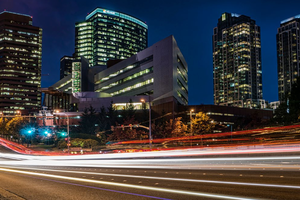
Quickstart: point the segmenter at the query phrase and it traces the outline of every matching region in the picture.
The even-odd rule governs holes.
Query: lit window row
[[[113,96],[118,95],[123,93],[128,92],[135,89],[151,84],[154,82],[154,78],[150,78],[152,79],[149,79],[143,82],[139,83],[136,84],[125,88],[115,92],[111,93],[110,92],[111,96]]]
[[[150,68],[143,70],[132,75],[118,81],[112,83],[106,86],[99,88],[101,89],[96,90],[96,92],[100,92],[107,89],[111,88],[115,86],[123,83],[133,79],[150,73],[153,72],[153,67],[150,67]]]

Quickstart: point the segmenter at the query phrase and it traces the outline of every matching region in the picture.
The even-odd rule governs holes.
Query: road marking
[[[147,190],[171,193],[196,196],[214,198],[224,199],[239,200],[252,200],[254,199],[225,195],[213,194],[207,193],[195,192],[191,192],[182,190],[178,190],[163,188],[152,187],[148,186],[136,185],[128,184],[103,181],[79,178],[71,177],[56,175],[45,174],[39,173],[29,172],[25,171],[0,168],[0,171],[12,172],[13,173],[24,174],[29,175],[46,177],[51,178],[67,180],[83,182],[87,183],[91,183],[105,185],[117,186],[121,187],[132,188],[136,189]]]

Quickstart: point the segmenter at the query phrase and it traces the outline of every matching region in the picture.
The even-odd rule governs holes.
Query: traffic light
[[[130,130],[132,130],[132,124],[129,124]]]
[[[65,132],[61,132],[61,136],[64,137],[66,136],[66,133]]]

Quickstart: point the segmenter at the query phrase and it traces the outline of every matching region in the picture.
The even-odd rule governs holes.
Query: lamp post
[[[67,141],[68,153],[69,155],[70,149],[70,142],[69,127],[69,117],[65,112],[64,114],[66,115],[67,119]],[[59,110],[55,110],[56,113],[59,113]]]
[[[1,111],[0,110],[0,114],[2,118],[2,123],[4,124],[3,112]],[[3,135],[3,131],[1,129],[1,137],[5,136]]]
[[[227,124],[227,128],[228,127],[230,126],[231,130],[231,144],[232,142],[232,124]]]
[[[190,111],[190,136],[194,135],[193,134],[192,127],[192,112],[194,112],[194,111],[192,108]],[[190,138],[190,146],[192,146],[192,142]]]
[[[149,106],[149,147],[151,151],[152,149],[152,141],[151,126],[151,106],[150,95],[148,96],[149,100],[148,98]],[[143,99],[141,99],[141,102],[145,103],[147,102]]]
[[[192,112],[194,112],[194,110],[192,108],[190,111],[190,124],[191,136],[192,134]]]

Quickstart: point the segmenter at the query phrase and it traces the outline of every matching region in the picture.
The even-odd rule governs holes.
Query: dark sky
[[[148,42],[149,46],[161,40],[170,35],[174,35],[178,45],[182,52],[189,66],[189,102],[191,105],[200,104],[213,104],[212,41],[213,28],[217,25],[218,18],[225,12],[241,14],[246,15],[254,19],[261,28],[262,54],[263,82],[263,97],[268,101],[278,101],[277,76],[276,39],[277,28],[280,26],[280,21],[291,17],[300,14],[300,1],[254,0],[250,1],[220,0],[209,1],[193,0],[96,0],[0,0],[0,11],[5,10],[26,14],[33,16],[33,25],[41,27],[43,31],[42,73],[51,75],[42,77],[42,87],[47,87],[59,80],[59,72],[60,58],[65,55],[72,55],[74,48],[75,22],[84,20],[87,14],[97,7],[123,12],[138,18],[147,23],[149,27],[148,32]]]

